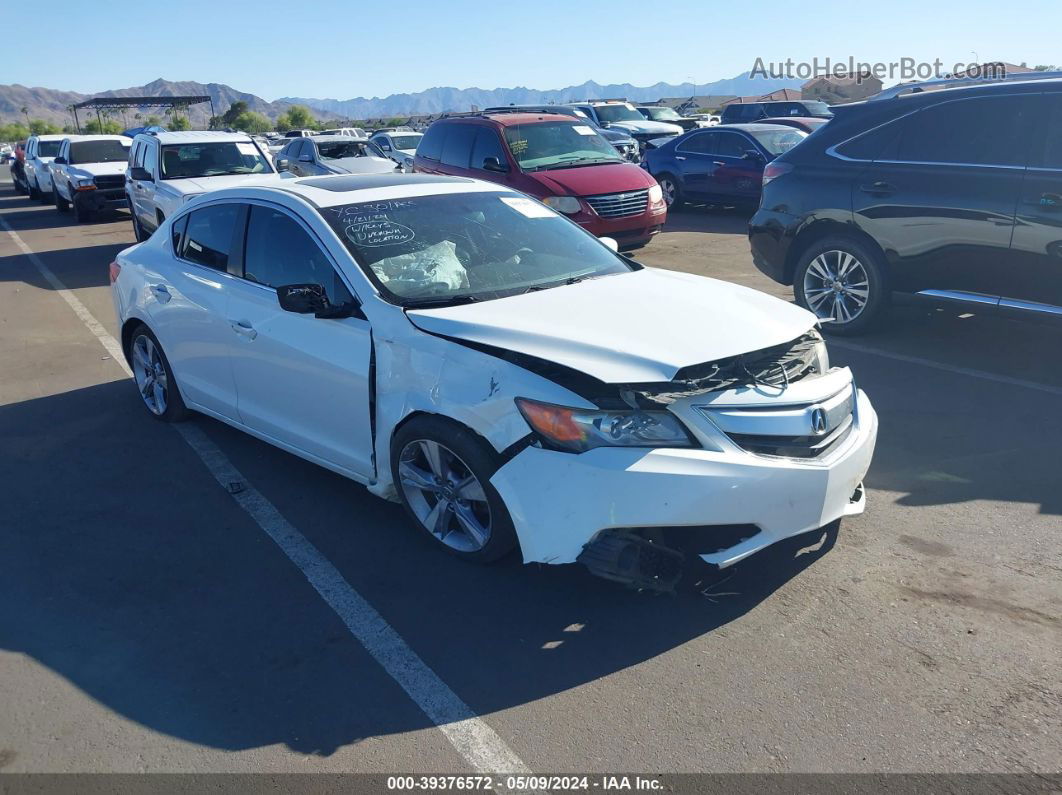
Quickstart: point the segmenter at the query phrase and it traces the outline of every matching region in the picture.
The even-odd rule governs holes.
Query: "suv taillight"
[[[115,283],[121,271],[121,265],[116,261],[112,261],[109,267],[109,271],[110,283],[113,284]]]
[[[765,186],[773,180],[793,170],[793,166],[786,163],[781,163],[773,162],[767,164],[764,169],[762,177],[762,185]]]

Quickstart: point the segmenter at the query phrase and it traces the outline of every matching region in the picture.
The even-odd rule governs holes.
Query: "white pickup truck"
[[[30,198],[46,204],[51,202],[52,185],[49,165],[58,152],[59,147],[64,136],[60,135],[35,135],[27,139],[24,164],[25,175]]]
[[[54,202],[58,212],[68,212],[72,206],[76,220],[80,223],[106,210],[126,207],[125,176],[132,139],[117,135],[87,135],[70,137],[63,140],[57,155],[49,167],[52,177]]]
[[[142,133],[135,136],[127,170],[125,188],[132,215],[134,232],[137,242],[146,240],[154,230],[192,198],[210,191],[278,174],[268,158],[248,134],[205,131],[183,131],[177,132]]]

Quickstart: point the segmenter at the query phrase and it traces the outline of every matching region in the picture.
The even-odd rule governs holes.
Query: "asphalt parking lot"
[[[4,166],[0,173],[0,479],[5,488],[0,530],[0,768],[6,772],[73,771],[470,772],[491,736],[533,772],[1051,772],[1060,770],[1062,583],[1062,330],[903,301],[882,331],[830,346],[834,362],[850,365],[879,412],[881,426],[864,515],[844,522],[837,537],[812,537],[754,558],[724,580],[673,597],[639,594],[587,575],[581,567],[468,566],[439,552],[407,524],[398,506],[378,500],[361,487],[209,419],[191,423],[436,676],[413,698],[366,647],[297,566],[174,428],[151,420],[99,335],[117,335],[106,266],[134,237],[126,214],[84,225],[13,192]],[[637,256],[646,263],[735,281],[790,298],[752,268],[741,213],[696,206],[673,214],[664,232]],[[457,696],[488,733],[438,725],[422,707],[441,692]]]

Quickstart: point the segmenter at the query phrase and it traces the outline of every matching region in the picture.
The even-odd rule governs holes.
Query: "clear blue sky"
[[[349,98],[419,91],[433,86],[558,88],[592,79],[600,83],[709,82],[750,70],[757,55],[769,61],[847,58],[887,62],[909,57],[923,61],[969,62],[976,51],[980,60],[1062,64],[1062,0],[932,2],[928,0],[891,0],[884,3],[684,0],[651,3],[646,0],[526,0],[522,3],[491,0],[406,0],[377,2],[202,0],[139,4],[115,1],[51,0],[42,4],[8,4],[0,53],[0,82],[87,92],[141,85],[155,78],[224,83],[270,100],[285,96]]]

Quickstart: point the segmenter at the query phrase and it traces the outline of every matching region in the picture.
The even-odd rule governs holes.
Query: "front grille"
[[[696,407],[735,444],[748,452],[760,455],[806,459],[821,458],[844,443],[855,427],[854,393],[851,387],[814,403],[791,405],[708,405]]]
[[[848,438],[854,427],[853,417],[849,415],[838,428],[825,436],[781,436],[728,434],[729,438],[745,450],[761,455],[792,458],[818,458],[825,455],[842,444]]]
[[[108,189],[123,188],[125,184],[125,176],[120,175],[113,175],[95,176],[94,182],[98,189]]]
[[[599,216],[606,218],[613,218],[640,215],[646,211],[648,204],[648,189],[621,193],[597,195],[585,197],[585,199]]]

